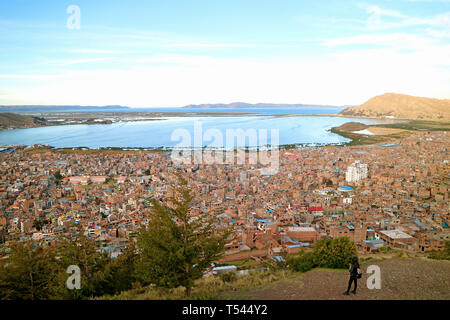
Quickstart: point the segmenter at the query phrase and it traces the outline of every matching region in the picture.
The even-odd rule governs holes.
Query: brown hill
[[[27,128],[45,125],[47,125],[47,121],[42,118],[22,115],[11,113],[0,113],[0,129],[17,128]]]
[[[391,117],[401,119],[414,119],[446,121],[450,120],[450,99],[442,100],[432,98],[418,97],[401,94],[391,93],[386,93],[372,98],[360,106],[350,107],[343,110],[340,114],[347,116],[379,118]]]

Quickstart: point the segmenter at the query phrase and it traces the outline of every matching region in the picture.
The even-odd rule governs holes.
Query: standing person
[[[345,295],[349,295],[349,292],[352,284],[354,281],[354,290],[350,292],[353,292],[351,293],[356,294],[357,284],[358,273],[360,272],[359,268],[360,268],[357,257],[353,257],[349,271],[350,275],[350,278],[348,283],[348,287],[346,292],[344,292]]]

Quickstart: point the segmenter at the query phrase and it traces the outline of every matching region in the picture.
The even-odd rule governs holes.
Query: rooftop
[[[393,239],[397,239],[412,238],[412,236],[408,235],[409,234],[403,232],[399,230],[384,230],[380,232],[387,236]]]

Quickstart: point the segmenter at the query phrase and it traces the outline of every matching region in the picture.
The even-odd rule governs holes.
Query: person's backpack
[[[362,277],[362,272],[360,268],[357,268],[357,277],[358,279]]]

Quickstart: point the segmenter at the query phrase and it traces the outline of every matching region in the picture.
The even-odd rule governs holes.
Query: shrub
[[[305,254],[302,250],[301,252],[295,255],[290,256],[287,261],[289,268],[297,272],[306,272],[314,268],[315,267],[314,260],[314,255],[312,252],[306,253]]]
[[[296,271],[302,272],[306,272],[312,269],[313,268],[313,264],[311,264],[311,263],[307,261],[304,261],[302,262],[297,265],[297,269],[299,269]]]
[[[431,251],[428,256],[428,258],[429,258],[437,260],[450,260],[450,256],[449,254],[444,252],[445,251]]]
[[[217,296],[212,294],[205,293],[203,294],[194,294],[189,297],[185,297],[182,299],[187,300],[217,300],[221,299]]]
[[[436,251],[431,251],[428,256],[429,258],[439,260],[450,260],[450,241],[446,241],[445,248],[444,250]]]
[[[393,248],[386,246],[388,247],[382,247],[378,249],[380,253],[386,253],[394,251],[391,249]]]
[[[321,267],[330,268],[347,268],[352,258],[357,254],[355,244],[346,237],[342,237],[334,239],[322,239],[318,241],[314,249],[314,264],[315,264]]]
[[[225,283],[229,282],[233,282],[235,281],[237,277],[235,273],[233,272],[227,272],[225,273],[219,275],[219,276],[221,280]]]

